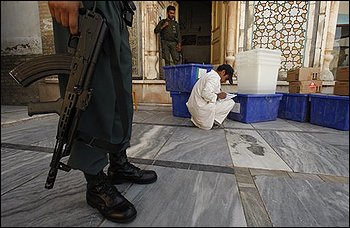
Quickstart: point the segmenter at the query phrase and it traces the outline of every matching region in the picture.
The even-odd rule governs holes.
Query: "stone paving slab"
[[[275,130],[294,131],[302,131],[301,129],[291,124],[285,120],[283,119],[278,118],[274,121],[268,121],[264,122],[252,123],[250,124],[255,128],[253,129],[257,129],[261,130],[264,129],[271,130]]]
[[[210,226],[221,227],[246,226],[245,218],[238,190],[236,184],[234,175],[208,172],[185,170],[170,168],[154,167],[159,176],[158,181],[151,185],[138,186],[134,185],[129,188],[125,196],[134,204],[138,211],[138,216],[131,224],[121,225],[105,220],[101,226],[117,226],[136,227],[140,226],[147,227],[151,226],[158,227],[178,226],[179,227],[197,227]]]
[[[67,173],[63,171],[59,171],[57,177],[54,188],[49,190],[44,188],[47,176],[48,170],[47,166],[45,166],[46,171],[29,181],[22,180],[23,183],[12,190],[1,195],[1,226],[8,227],[14,226],[25,227],[35,227],[39,226],[44,227],[60,227],[89,226],[94,227],[99,225],[103,220],[98,211],[88,206],[85,199],[86,186],[85,179],[80,171],[71,171]],[[41,170],[44,171],[42,167],[43,163],[33,162],[33,168],[23,170],[24,176],[31,175],[34,168],[37,172]],[[118,185],[118,189],[123,193],[128,188],[128,184]],[[19,171],[12,170],[11,173],[14,174]],[[3,181],[6,176],[1,175]]]
[[[225,131],[227,141],[232,159],[234,166],[243,167],[255,168],[259,168],[283,170],[291,171],[291,169],[261,136],[254,130],[242,130],[230,129]]]
[[[208,131],[197,128],[191,127],[178,127],[173,134],[161,149],[156,157],[156,159],[162,160],[184,162],[188,162],[200,164],[204,164],[226,166],[232,166],[232,162],[226,140],[225,133],[223,129],[218,129],[212,130],[208,135]]]
[[[202,131],[192,125],[189,118],[176,118],[169,112],[150,110],[135,112],[131,148],[127,151],[131,161],[141,168],[155,169],[159,177],[155,184],[145,185],[124,184],[116,187],[137,207],[138,217],[131,224],[117,224],[104,219],[97,211],[86,204],[85,197],[86,186],[82,172],[72,170],[68,174],[60,170],[54,189],[48,190],[44,188],[58,121],[57,115],[41,118],[35,118],[24,121],[17,115],[18,121],[10,124],[4,124],[3,120],[17,112],[22,114],[27,111],[22,107],[12,107],[4,110],[2,105],[1,192],[1,226],[87,226],[91,227],[102,226],[238,226],[349,226],[349,149],[348,132],[318,126],[310,130],[311,124],[283,120],[262,124],[245,124],[229,120],[224,123],[225,129],[215,129],[211,131]],[[256,165],[240,167],[234,164],[235,157],[230,152],[229,148],[231,141],[226,139],[227,132],[246,132],[254,132],[256,138],[285,162],[292,170],[267,169]],[[246,137],[241,143],[254,144],[252,138]],[[258,164],[260,156],[256,156],[251,164]],[[274,159],[267,161],[273,163]]]
[[[343,131],[331,128],[325,127],[318,125],[312,124],[308,122],[301,122],[289,120],[285,120],[285,121],[294,126],[306,132],[324,132],[340,134],[349,134],[349,131]]]
[[[26,150],[20,150],[4,148],[1,148],[1,195],[6,193],[31,180],[41,174],[41,173],[48,172],[49,163],[51,159],[51,155],[43,153]]]
[[[17,123],[11,126],[6,126],[1,128],[1,142],[14,143],[24,145],[32,145],[41,146],[54,147],[55,140],[57,131],[58,119],[56,116],[51,116],[46,118],[40,119],[32,119],[29,121]]]
[[[127,154],[132,157],[141,158],[151,159],[155,157],[163,146],[169,139],[176,129],[178,127],[170,126],[153,125],[143,124],[133,124],[132,134],[130,143],[131,147],[127,149]]]
[[[295,172],[322,174],[327,174],[341,176],[349,176],[349,153],[325,142],[323,140],[319,139],[308,133],[296,132],[268,131],[259,131],[260,134],[288,165]]]
[[[293,179],[284,177],[268,176],[258,176],[254,179],[268,213],[271,219],[273,226],[280,227],[313,227],[317,226],[328,227],[349,227],[349,184],[329,183],[315,180]]]
[[[19,112],[26,113],[27,111],[27,106],[23,106],[11,105],[1,105],[1,114],[3,114],[13,112]]]
[[[43,114],[31,116],[28,115],[27,107],[25,106],[1,106],[1,125],[9,125],[13,124],[17,122],[28,121],[34,119],[43,118],[51,116],[59,116],[56,114]]]

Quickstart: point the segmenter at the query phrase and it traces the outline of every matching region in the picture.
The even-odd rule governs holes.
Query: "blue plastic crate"
[[[206,69],[208,73],[213,67],[212,65],[200,64],[180,64],[182,65],[166,66],[163,67],[164,71],[165,78],[166,84],[166,90],[168,91],[185,92],[191,93],[192,89],[198,78],[198,70],[199,68]]]
[[[349,130],[349,96],[343,96],[319,94],[310,94],[310,102],[311,106],[310,111],[310,123],[313,124],[345,131]]]
[[[283,95],[279,105],[278,114],[278,118],[288,119],[290,120],[302,122],[308,122],[310,118],[310,107],[309,94],[298,94],[292,93],[294,94],[286,93],[277,93]]]
[[[229,113],[228,118],[234,120],[246,123],[252,123],[259,122],[272,121],[277,119],[279,104],[283,94],[238,94],[234,99],[236,103],[232,111]]]
[[[186,103],[188,100],[190,96],[190,93],[184,92],[176,92],[172,91],[171,90],[170,95],[172,98],[172,110],[173,116],[179,117],[190,118],[191,116],[191,115],[187,108]]]

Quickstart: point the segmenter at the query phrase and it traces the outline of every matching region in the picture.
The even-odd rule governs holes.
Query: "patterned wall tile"
[[[252,45],[253,49],[256,48],[279,49],[282,51],[283,58],[281,62],[281,70],[286,71],[293,68],[302,66],[304,53],[305,42],[306,38],[308,7],[309,1],[255,1],[254,10],[254,17]]]

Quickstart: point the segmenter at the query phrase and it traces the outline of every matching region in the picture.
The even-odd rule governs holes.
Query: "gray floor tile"
[[[343,131],[331,128],[329,128],[317,125],[312,124],[308,122],[301,122],[289,120],[287,120],[285,121],[292,125],[302,130],[302,131],[311,132],[325,132],[334,133],[345,134],[349,134],[349,131]]]
[[[259,193],[255,187],[240,187],[239,189],[241,196],[244,209],[246,217],[248,227],[270,227],[273,225],[272,224],[269,217],[267,213],[264,205],[259,194]]]
[[[234,166],[243,167],[255,168],[268,169],[273,169],[291,171],[291,169],[265,141],[255,130],[246,130],[226,129],[226,135],[227,141],[231,155]]]
[[[127,149],[128,156],[139,158],[147,158],[149,159],[154,158],[161,148],[174,132],[177,127],[167,126],[153,125],[137,124],[133,124],[132,135],[130,145],[131,143],[131,147]]]
[[[264,131],[260,131],[259,133],[293,170],[294,172],[298,172],[320,174],[327,174],[343,176],[349,176],[349,153],[334,146],[328,144],[308,133],[292,132],[277,132],[272,131],[268,132]]]
[[[311,133],[309,134],[314,136],[314,137],[319,139],[326,143],[333,145],[349,146],[349,134],[343,134],[325,133]]]
[[[39,152],[27,151],[4,148],[2,146],[1,151],[1,195],[15,188],[36,177],[41,174],[49,171],[49,165],[51,160],[52,154],[45,153]]]
[[[184,118],[184,121],[181,126],[196,127],[193,123],[192,124],[191,118]]]
[[[142,123],[142,121],[151,117],[155,117],[157,114],[157,112],[155,111],[139,110],[141,111],[134,111],[133,118],[133,122],[140,123]]]
[[[54,147],[55,140],[57,132],[58,121],[57,117],[51,116],[53,117],[49,117],[41,119],[34,119],[30,121],[21,123],[10,127],[1,127],[1,141],[8,143],[14,143],[24,145],[32,145],[41,146]]]
[[[233,129],[237,128],[248,129],[253,129],[253,126],[250,124],[240,122],[228,119],[225,119],[224,123],[223,121],[223,126],[226,128],[235,128]]]
[[[188,118],[176,117],[175,118],[172,114],[172,112],[155,112],[154,115],[143,120],[142,119],[142,123],[152,124],[169,125],[174,125],[187,126],[188,124]]]
[[[288,123],[286,120],[278,118],[274,121],[271,121],[255,123],[251,123],[252,126],[256,129],[262,129],[275,130],[279,130],[296,131],[300,131],[302,130]]]
[[[32,117],[29,117],[27,113],[21,112],[13,112],[9,113],[3,114],[1,116],[1,124],[11,123],[15,121],[26,119],[30,119]]]
[[[85,195],[86,188],[84,178],[81,172],[75,172],[71,171],[70,173],[59,173],[53,189],[49,190],[45,189],[44,186],[46,179],[46,175],[42,175],[37,178],[6,194],[1,197],[1,226],[19,226],[24,227],[33,226],[31,227],[40,226],[46,227],[57,226],[63,227],[86,226],[97,226],[102,220],[98,212],[93,209],[86,204]]]
[[[349,227],[349,184],[336,184],[323,182],[319,181],[267,176],[257,176],[255,181],[272,222],[274,226],[281,227],[312,227],[316,226],[329,227]]]
[[[31,116],[28,115],[26,106],[25,108],[18,106],[18,109],[8,110],[2,111],[1,116],[1,125],[5,125],[12,124],[16,123],[30,120],[34,119],[38,119],[45,118],[53,116],[57,116],[57,114],[43,114]]]
[[[295,173],[291,172],[287,174],[292,178],[297,178],[307,180],[305,179],[309,180],[322,181],[322,180],[318,175],[314,174],[299,173]]]
[[[134,120],[131,144],[128,152],[131,162],[139,167],[156,170],[159,177],[156,183],[149,185],[137,185],[125,184],[116,186],[137,207],[138,215],[135,221],[129,224],[112,223],[104,219],[99,212],[86,204],[85,197],[86,186],[82,173],[74,170],[68,173],[60,170],[54,189],[48,190],[44,188],[51,158],[49,149],[54,147],[59,116],[55,115],[25,120],[2,125],[1,172],[1,226],[91,226],[199,226],[270,226],[271,222],[275,226],[348,226],[349,212],[348,182],[349,176],[349,131],[342,131],[310,124],[278,119],[271,122],[255,123],[255,129],[252,125],[225,119],[224,125],[226,129],[217,129],[206,131],[194,127],[189,118],[173,117],[171,111],[143,110],[134,113]],[[26,106],[2,108],[2,120],[17,120],[26,116]],[[254,154],[241,158],[242,169],[236,163],[239,156],[232,154],[232,142],[239,153]],[[279,166],[284,163],[295,172],[286,172]],[[243,170],[246,176],[235,177]],[[237,188],[237,181],[241,181],[239,194]],[[269,155],[274,158],[266,159]],[[265,207],[269,216],[264,211]]]
[[[225,133],[223,129],[217,129],[208,131],[197,128],[178,127],[172,136],[162,148],[159,153],[155,159],[172,161],[185,162],[200,164],[220,165],[225,166],[232,166],[232,162],[226,140]]]
[[[151,111],[144,110],[140,111],[134,112],[134,117],[133,122],[136,123],[144,123],[148,124],[152,123],[157,124],[172,125],[176,125],[177,123],[181,126],[189,126],[194,127],[193,123],[191,122],[190,118],[186,118],[176,117],[173,116],[171,111]]]
[[[327,182],[331,182],[345,184],[349,184],[349,177],[334,176],[330,175],[319,174],[318,176],[324,181]]]
[[[233,174],[224,174],[208,172],[187,170],[181,170],[170,168],[154,167],[159,176],[158,181],[150,185],[132,185],[125,195],[135,206],[138,212],[137,218],[132,222],[128,224],[118,224],[105,220],[101,226],[118,226],[136,227],[141,226],[145,227],[152,226],[157,227],[161,226],[196,227],[212,226],[219,227],[246,226],[246,223],[236,182]]]
[[[9,105],[1,105],[1,114],[3,114],[11,112],[27,112],[27,106],[23,106]]]
[[[45,171],[45,173],[15,189],[1,196],[1,226],[6,226],[35,227],[39,226],[44,227],[64,227],[85,226],[96,227],[102,222],[103,218],[97,210],[90,207],[86,202],[86,183],[82,172],[73,170],[67,173],[63,171],[59,171],[54,188],[49,190],[44,188],[47,176]],[[116,186],[120,192],[125,192],[129,185],[124,184]]]
[[[349,154],[349,145],[332,145],[337,148],[338,148],[338,149],[343,151],[348,154]]]

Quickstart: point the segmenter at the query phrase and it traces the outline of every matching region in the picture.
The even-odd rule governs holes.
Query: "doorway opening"
[[[179,17],[178,21],[182,38],[182,64],[191,63],[210,64],[210,60],[211,30],[211,23],[212,1],[179,1]]]

